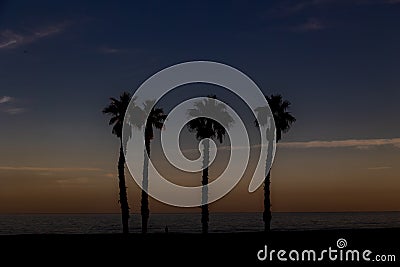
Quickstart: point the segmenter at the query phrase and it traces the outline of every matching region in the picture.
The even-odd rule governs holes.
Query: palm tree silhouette
[[[276,142],[280,142],[283,133],[287,133],[291,126],[296,120],[291,114],[288,110],[291,104],[288,100],[283,100],[282,96],[278,94],[279,95],[271,95],[270,97],[266,96],[268,103],[274,118],[276,131]],[[264,181],[264,210],[263,215],[264,227],[264,231],[270,231],[271,227],[271,223],[272,217],[271,208],[270,189],[271,179],[270,170],[266,170],[267,174]],[[266,114],[268,114],[267,107],[261,107],[256,109],[258,122],[263,125],[267,124],[268,122]],[[271,137],[272,132],[267,129],[267,136]],[[256,121],[256,127],[258,124]]]
[[[108,106],[103,109],[103,113],[111,116],[109,123],[109,125],[113,125],[112,132],[114,134],[120,139],[120,151],[118,165],[119,193],[120,198],[119,201],[121,209],[123,231],[124,235],[129,233],[129,227],[128,223],[129,219],[129,207],[127,197],[127,193],[126,186],[124,169],[125,159],[123,147],[122,133],[123,127],[124,118],[126,111],[131,99],[131,95],[127,92],[123,92],[118,99],[114,98],[110,98],[111,102]]]
[[[196,133],[196,138],[199,140],[205,139],[203,142],[204,147],[203,152],[203,162],[202,185],[203,185],[202,192],[201,218],[202,228],[202,233],[204,234],[208,233],[209,211],[207,201],[208,203],[208,176],[209,154],[210,145],[209,143],[209,139],[218,139],[221,144],[226,133],[226,129],[233,123],[233,119],[226,110],[225,105],[216,101],[215,102],[216,96],[212,95],[207,99],[195,103],[195,108],[189,109],[188,116],[196,118],[188,122],[187,126],[189,131]],[[213,119],[209,118],[210,116],[214,117],[215,116],[219,118],[220,123]]]
[[[148,153],[144,155],[143,177],[141,197],[141,205],[142,227],[142,233],[147,233],[149,214],[149,204],[147,190],[148,192],[148,166],[150,155],[151,141],[154,137],[153,127],[157,129],[163,129],[164,122],[167,117],[162,108],[153,108],[155,101],[151,100],[144,101],[144,113],[148,114],[145,128],[145,149],[144,153]]]

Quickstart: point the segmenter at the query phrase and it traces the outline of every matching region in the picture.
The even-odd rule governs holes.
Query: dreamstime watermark
[[[269,250],[267,245],[262,249],[257,252],[257,259],[260,261],[280,261],[284,262],[289,261],[297,262],[302,261],[334,261],[357,262],[363,261],[368,262],[395,262],[397,257],[393,254],[375,254],[370,250],[345,249],[347,246],[347,240],[343,238],[339,238],[336,243],[336,247],[329,246],[327,249],[318,250],[310,249],[297,250],[273,249]]]
[[[214,161],[216,154],[216,145],[212,138],[205,138],[199,142],[200,158],[193,160],[189,159],[184,156],[180,147],[179,140],[180,133],[187,123],[198,118],[206,118],[218,122],[225,129],[230,141],[231,150],[229,162],[220,176],[207,185],[191,187],[175,184],[159,173],[152,163],[145,150],[145,127],[147,119],[159,100],[166,94],[175,88],[183,85],[195,83],[205,83],[223,87],[241,99],[250,109],[257,120],[256,124],[259,126],[260,140],[256,145],[260,150],[254,173],[248,188],[249,192],[255,191],[263,182],[266,174],[271,167],[274,158],[276,147],[276,132],[274,119],[265,96],[256,84],[246,75],[233,67],[220,63],[205,61],[194,61],[175,65],[159,71],[148,79],[136,90],[128,107],[123,124],[123,144],[127,166],[136,183],[152,197],[166,204],[182,207],[192,207],[211,203],[221,198],[234,188],[243,176],[249,162],[250,154],[250,147],[249,136],[244,123],[237,113],[235,109],[224,102],[210,97],[196,97],[177,104],[169,113],[164,124],[165,130],[161,131],[161,144],[163,153],[170,164],[181,171],[190,172],[198,172],[209,166]]]

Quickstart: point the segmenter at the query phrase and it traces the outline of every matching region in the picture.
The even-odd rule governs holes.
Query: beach
[[[22,257],[11,257],[15,263],[42,263],[54,264],[53,259],[65,263],[74,263],[87,262],[92,264],[112,260],[114,264],[118,262],[136,263],[140,260],[150,264],[155,263],[192,265],[199,262],[210,263],[216,262],[233,263],[240,261],[246,263],[250,266],[260,264],[283,264],[310,263],[310,261],[293,261],[289,259],[285,262],[281,262],[275,257],[272,262],[268,259],[260,261],[256,254],[267,246],[268,251],[290,250],[315,250],[318,257],[323,249],[338,249],[338,240],[345,240],[346,246],[341,249],[345,252],[348,250],[371,251],[369,264],[375,263],[375,255],[394,255],[396,260],[400,260],[400,244],[398,240],[400,235],[400,228],[387,228],[385,229],[357,229],[294,231],[272,231],[268,233],[259,232],[237,233],[217,233],[205,235],[197,234],[178,234],[170,233],[148,234],[131,234],[127,235],[117,234],[99,234],[95,235],[75,234],[68,235],[58,234],[36,235],[8,235],[0,236],[0,241],[3,256],[8,257],[13,253],[18,252]],[[323,263],[346,263],[337,259],[333,261],[326,256]],[[385,262],[393,266],[396,262]]]

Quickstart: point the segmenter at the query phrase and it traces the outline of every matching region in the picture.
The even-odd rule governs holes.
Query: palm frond
[[[111,116],[109,123],[109,125],[113,125],[112,133],[115,134],[118,138],[122,138],[122,134],[123,122],[126,111],[131,100],[131,94],[127,92],[125,92],[120,95],[119,99],[117,99],[113,97],[110,98],[110,104],[102,110],[103,113]]]
[[[233,124],[234,120],[227,111],[225,105],[219,102],[215,101],[216,97],[215,95],[211,96],[207,96],[211,99],[205,99],[201,101],[194,103],[194,108],[188,110],[188,118],[195,117],[187,123],[187,127],[189,131],[196,133],[196,138],[199,140],[206,138],[215,138],[222,143],[223,139],[226,134],[226,128],[228,128]],[[217,117],[218,121],[211,118],[212,117]]]
[[[276,139],[278,142],[281,138],[282,134],[282,132],[284,133],[288,132],[292,125],[296,120],[297,119],[293,116],[291,114],[288,110],[289,109],[291,105],[290,101],[286,100],[283,100],[283,97],[279,94],[275,95],[271,95],[266,97],[267,100],[274,118],[276,129],[277,135]]]

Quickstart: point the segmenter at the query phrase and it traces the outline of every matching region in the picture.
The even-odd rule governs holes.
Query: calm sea
[[[85,234],[108,233],[121,233],[120,214],[22,214],[20,215],[0,215],[0,235],[11,234],[40,234],[44,233],[59,234]],[[274,213],[273,218],[272,229],[278,230],[342,229],[361,228],[400,228],[400,212],[382,212],[360,213]],[[210,232],[238,232],[261,231],[263,228],[261,213],[210,213]],[[151,214],[149,225],[149,232],[164,232],[167,225],[169,232],[186,233],[200,233],[201,229],[200,218],[200,214]],[[140,232],[140,215],[135,214],[131,216],[130,223],[131,232]]]

